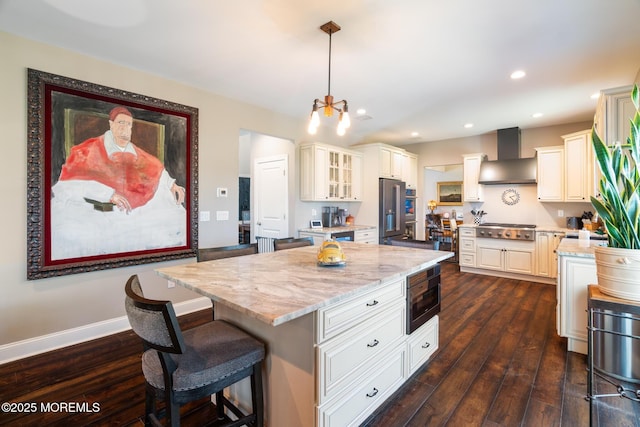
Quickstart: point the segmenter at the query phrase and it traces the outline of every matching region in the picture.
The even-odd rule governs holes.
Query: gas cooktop
[[[535,225],[531,224],[519,224],[497,223],[483,223],[485,224],[478,225],[476,229],[476,237],[501,239],[532,241],[535,240]]]

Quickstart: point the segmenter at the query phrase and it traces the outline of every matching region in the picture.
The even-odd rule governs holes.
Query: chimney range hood
[[[483,161],[480,166],[479,179],[479,183],[487,185],[510,184],[537,184],[537,157],[525,158],[520,158],[520,128],[516,127],[513,128],[501,129],[497,130],[497,146],[498,160],[492,161]]]

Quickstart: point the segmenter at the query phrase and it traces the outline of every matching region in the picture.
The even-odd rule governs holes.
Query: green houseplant
[[[608,248],[597,247],[595,251],[598,284],[601,291],[610,295],[627,299],[640,300],[640,96],[637,83],[631,92],[631,96],[636,112],[631,122],[631,131],[626,143],[608,146],[601,140],[594,127],[591,135],[595,158],[601,173],[599,184],[600,198],[591,197],[591,202],[602,221],[608,236]]]

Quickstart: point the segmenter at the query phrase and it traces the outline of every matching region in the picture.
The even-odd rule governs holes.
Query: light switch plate
[[[208,211],[201,211],[199,214],[199,218],[201,222],[205,222],[210,221],[210,212]]]
[[[229,220],[229,211],[216,211],[216,220],[219,221]]]

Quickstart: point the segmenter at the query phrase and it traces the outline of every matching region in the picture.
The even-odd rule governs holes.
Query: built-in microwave
[[[440,312],[441,303],[440,280],[440,264],[437,264],[432,267],[413,274],[407,277],[407,333],[411,334],[434,316]]]

